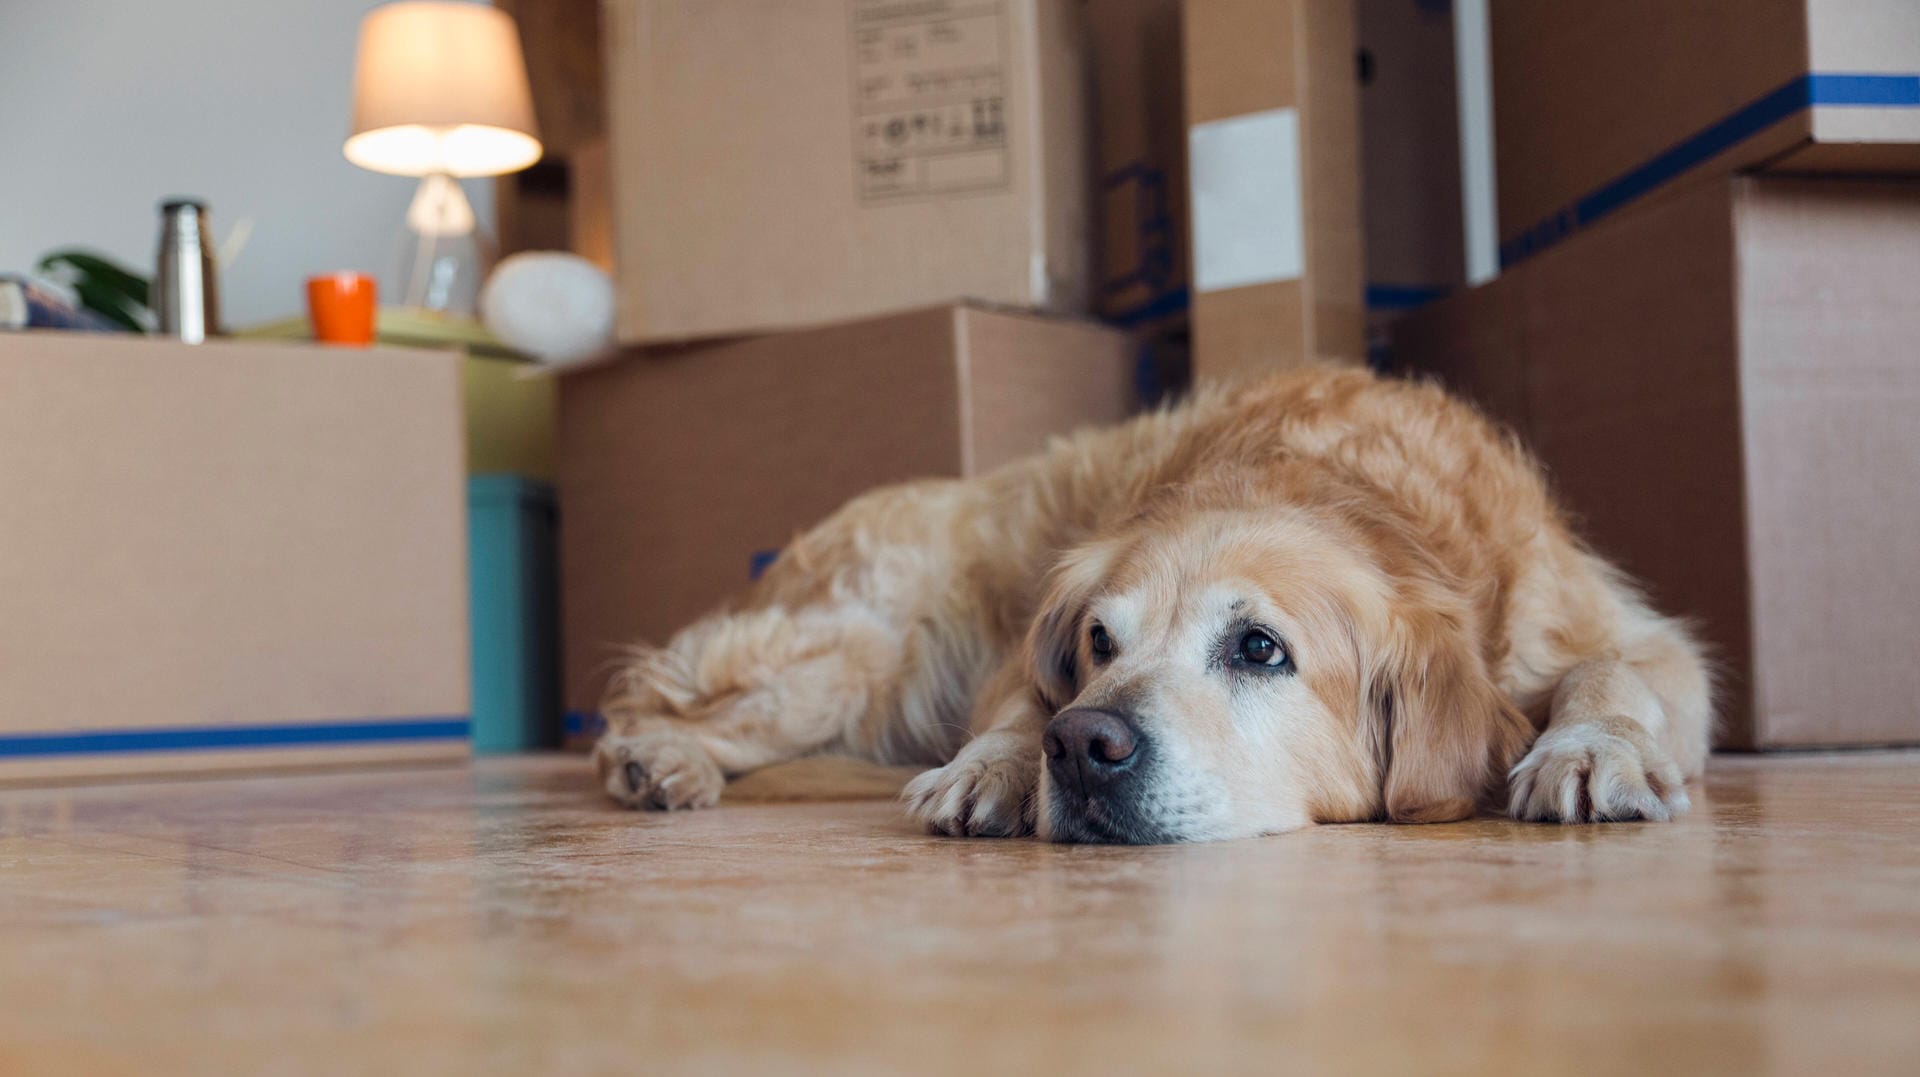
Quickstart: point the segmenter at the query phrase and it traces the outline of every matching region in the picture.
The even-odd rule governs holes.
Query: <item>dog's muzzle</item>
[[[1160,827],[1141,817],[1136,805],[1151,770],[1151,741],[1129,715],[1097,708],[1073,708],[1056,715],[1045,728],[1042,741],[1051,785],[1050,803],[1043,807],[1049,812],[1054,837],[1060,841],[1147,844],[1175,840]]]

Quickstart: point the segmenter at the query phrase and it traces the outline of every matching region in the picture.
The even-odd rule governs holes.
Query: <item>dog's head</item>
[[[1038,818],[1039,833],[1054,840],[1150,843],[1250,836],[1338,820],[1440,821],[1467,817],[1525,744],[1527,724],[1495,688],[1477,648],[1472,611],[1410,538],[1350,520],[1334,521],[1287,509],[1168,512],[1070,553],[1055,569],[1026,643],[1036,692],[1054,717],[1046,728]]]

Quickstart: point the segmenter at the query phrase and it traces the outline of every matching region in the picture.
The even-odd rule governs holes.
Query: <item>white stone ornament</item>
[[[499,341],[543,363],[564,364],[594,358],[615,347],[615,291],[610,275],[588,260],[568,252],[544,251],[517,253],[501,261],[487,280],[478,303],[484,325]]]

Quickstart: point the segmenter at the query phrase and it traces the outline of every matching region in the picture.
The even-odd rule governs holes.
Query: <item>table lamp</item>
[[[355,78],[352,133],[344,144],[344,154],[353,164],[377,172],[421,178],[406,216],[408,239],[398,260],[406,307],[447,312],[470,312],[488,256],[471,207],[457,179],[511,173],[532,165],[542,154],[517,27],[510,15],[489,5],[451,0],[405,0],[375,8],[361,22]]]

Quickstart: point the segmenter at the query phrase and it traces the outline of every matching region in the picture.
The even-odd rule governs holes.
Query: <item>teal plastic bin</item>
[[[551,485],[514,474],[472,475],[468,481],[470,567],[473,747],[476,753],[511,752],[558,745],[560,713],[555,501]]]

